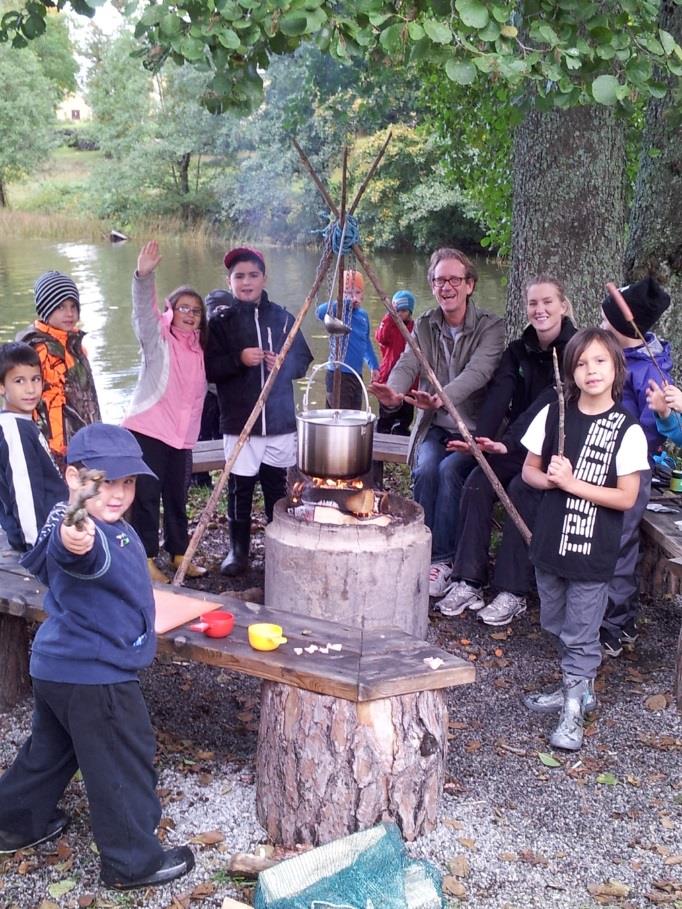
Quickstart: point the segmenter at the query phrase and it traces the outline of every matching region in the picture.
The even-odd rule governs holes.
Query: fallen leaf
[[[675,865],[682,864],[682,854],[676,854],[667,857],[664,861],[664,864],[669,865]]]
[[[190,839],[190,843],[207,846],[214,845],[223,842],[225,838],[223,833],[219,830],[212,830],[197,835]]]
[[[651,695],[645,699],[644,706],[651,711],[657,711],[664,710],[667,706],[667,699],[665,694],[658,693],[660,694]]]
[[[505,641],[508,639],[509,635],[507,631],[501,631],[499,632],[495,632],[490,635],[491,639],[498,641]]]
[[[55,882],[49,885],[47,889],[49,894],[54,898],[57,899],[74,889],[76,886],[76,881],[72,879],[63,879],[63,880]]]
[[[48,900],[42,900],[36,909],[60,909],[58,904]]]
[[[215,892],[217,885],[209,881],[201,883],[194,887],[190,894],[190,898],[193,900],[201,900],[211,895]]]
[[[451,875],[446,875],[443,879],[442,886],[445,894],[461,899],[465,899],[467,895],[466,890],[463,884]]]
[[[596,781],[598,784],[609,785],[611,786],[619,784],[619,780],[613,773],[609,772],[599,774],[596,778]]]
[[[209,761],[214,759],[215,755],[214,751],[200,751],[196,753],[197,760],[205,760]]]
[[[669,816],[665,815],[661,815],[660,819],[661,821],[661,825],[666,829],[671,830],[675,828],[675,824],[673,820]]]
[[[535,866],[545,866],[549,864],[549,860],[540,854],[533,851],[533,850],[528,849],[519,851],[519,860],[528,864]]]
[[[79,909],[86,909],[93,905],[95,898],[93,894],[82,894],[78,899],[78,903]]]
[[[452,875],[458,878],[466,878],[470,873],[470,863],[466,856],[462,855],[459,855],[447,862],[448,869]]]
[[[537,754],[540,761],[544,766],[552,768],[561,767],[561,762],[555,758],[552,754],[548,753],[541,752]]]
[[[626,898],[630,892],[630,887],[623,883],[612,879],[606,882],[598,884],[587,884],[587,891],[600,903],[605,903],[615,898],[618,899]]]
[[[465,750],[470,753],[474,752],[480,749],[482,744],[480,740],[472,740],[465,745]]]
[[[515,852],[503,852],[498,856],[501,861],[510,862],[515,862],[519,860],[519,855]]]
[[[473,851],[476,851],[476,841],[470,838],[460,837],[462,838],[458,838],[458,842],[464,847]]]

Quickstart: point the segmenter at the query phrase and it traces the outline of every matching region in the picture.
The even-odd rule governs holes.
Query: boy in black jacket
[[[34,695],[32,733],[0,781],[0,853],[11,853],[60,836],[70,818],[56,807],[73,774],[80,768],[88,796],[93,832],[101,860],[101,878],[104,885],[121,891],[164,884],[187,873],[194,866],[194,856],[187,846],[163,849],[155,833],[161,817],[153,761],[155,749],[154,735],[139,684],[138,671],[151,663],[155,654],[154,600],[143,547],[135,531],[122,517],[134,500],[136,475],[152,473],[143,461],[141,449],[130,431],[96,422],[79,430],[72,438],[67,453],[66,479],[72,504],[76,504],[81,488],[79,466],[102,472],[105,477],[75,524],[65,521],[66,507],[62,502],[54,508],[33,549],[24,556],[21,563],[49,587],[43,603],[48,616],[35,636],[30,665]]]
[[[207,380],[216,383],[220,412],[220,429],[224,438],[225,458],[229,458],[280,350],[294,322],[294,318],[282,307],[270,301],[265,290],[266,274],[264,255],[253,247],[239,247],[228,251],[224,258],[231,294],[213,292],[206,297],[209,314],[209,334],[205,355]],[[252,498],[256,482],[261,480],[267,520],[272,520],[274,503],[286,493],[286,469],[296,463],[296,422],[292,381],[304,375],[313,358],[303,335],[299,332],[282,365],[264,408],[230,474],[228,486],[228,515],[230,524],[231,550],[221,565],[221,574],[228,576],[243,574],[248,567]]]

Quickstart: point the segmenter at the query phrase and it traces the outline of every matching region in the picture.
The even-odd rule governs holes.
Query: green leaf
[[[230,28],[221,28],[217,36],[220,43],[227,49],[236,49],[240,47],[241,43],[240,38],[234,30]]]
[[[302,12],[291,12],[282,17],[279,23],[280,30],[287,36],[299,36],[306,33],[308,24],[306,15]]]
[[[171,13],[165,13],[160,20],[160,29],[163,35],[170,38],[180,34],[182,26],[181,20],[176,16]]]
[[[501,29],[497,22],[490,20],[484,29],[479,31],[478,38],[483,41],[492,42],[498,38],[501,32]]]
[[[76,887],[76,881],[72,879],[65,879],[60,881],[50,884],[47,889],[50,896],[57,899],[68,893]]]
[[[461,85],[467,85],[471,84],[476,80],[477,74],[477,69],[472,63],[453,60],[449,60],[446,64],[445,69],[447,75],[450,80]]]
[[[423,27],[419,23],[415,21],[411,21],[408,25],[408,30],[409,36],[412,41],[418,41],[423,38],[425,33]]]
[[[551,753],[538,752],[538,757],[541,763],[545,766],[549,768],[555,768],[561,766],[561,762],[556,759]]]
[[[495,20],[500,23],[506,23],[509,17],[509,12],[505,8],[496,5],[492,5],[490,10]]]
[[[663,49],[666,55],[672,54],[675,48],[676,44],[675,38],[668,32],[662,29],[659,29],[659,38]]]
[[[596,777],[596,782],[600,784],[612,786],[619,784],[619,780],[613,773],[609,772],[604,773],[600,774]]]
[[[559,42],[558,36],[553,28],[547,24],[542,24],[536,29],[537,33],[541,38],[544,41],[552,47],[555,47]]]
[[[380,35],[379,41],[381,45],[388,54],[393,55],[400,53],[404,48],[403,29],[404,27],[402,23],[396,23],[383,30]]]
[[[591,90],[593,97],[598,103],[609,106],[615,104],[617,100],[617,93],[619,86],[619,82],[615,76],[605,74],[598,77],[592,82]]]
[[[455,0],[455,7],[463,24],[469,27],[474,28],[479,30],[485,28],[489,20],[489,14],[487,9],[483,3],[478,0]]]
[[[452,33],[450,27],[445,23],[430,19],[426,19],[423,24],[424,30],[433,43],[440,44],[447,44],[451,42],[452,38]]]
[[[368,17],[370,22],[373,27],[379,28],[387,21],[393,17],[393,13],[370,13]]]

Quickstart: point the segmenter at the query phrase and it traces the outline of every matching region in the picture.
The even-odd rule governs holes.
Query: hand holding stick
[[[553,364],[555,380],[559,409],[558,453],[558,457],[562,458],[564,454],[565,440],[565,401],[556,348],[552,349]]]
[[[63,521],[66,526],[75,526],[78,530],[83,530],[83,524],[88,514],[84,504],[87,500],[96,496],[102,483],[106,478],[106,474],[100,470],[81,468],[79,472],[80,488],[77,492],[74,500],[67,508]]]

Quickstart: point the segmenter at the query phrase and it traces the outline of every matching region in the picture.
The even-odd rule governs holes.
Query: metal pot
[[[359,380],[363,390],[366,410],[334,409],[322,409],[308,410],[308,399],[312,380],[319,369],[325,368],[330,364],[326,363],[313,367],[304,395],[301,412],[297,415],[298,437],[298,468],[307,475],[319,477],[344,479],[363,475],[371,470],[375,416],[371,411],[367,392],[360,376],[350,367],[343,363]],[[328,361],[335,364],[340,361]]]

